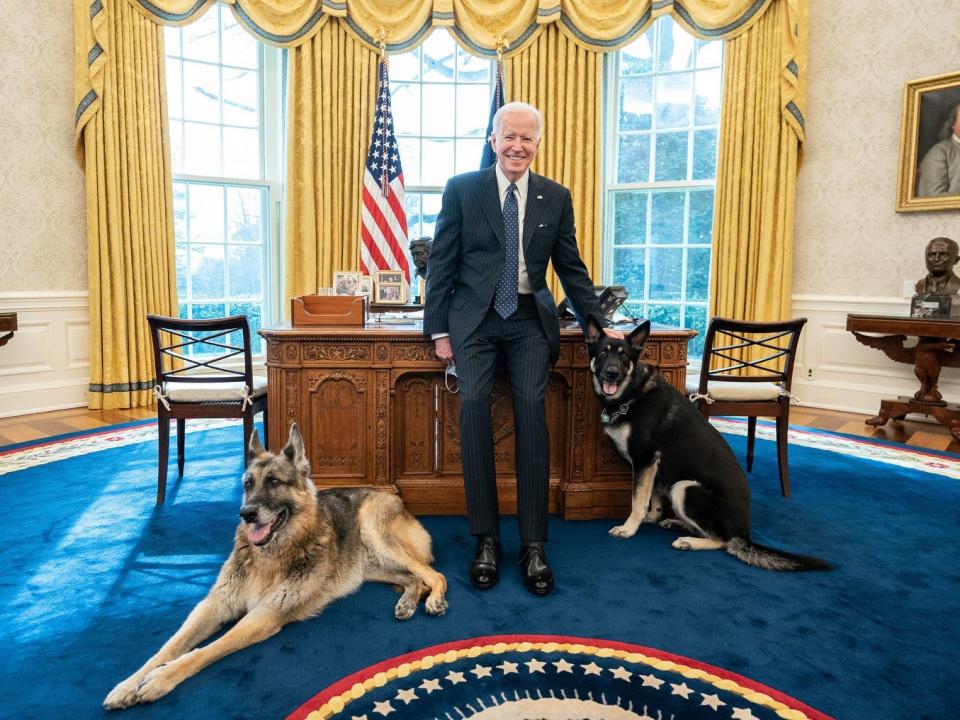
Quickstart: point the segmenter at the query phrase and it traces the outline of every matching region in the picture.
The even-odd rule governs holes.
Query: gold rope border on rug
[[[357,682],[348,690],[330,699],[319,708],[309,713],[306,720],[328,720],[338,713],[343,712],[350,703],[361,698],[368,692],[398,678],[405,678],[419,671],[430,669],[437,665],[452,663],[464,658],[474,658],[488,654],[502,654],[506,652],[558,652],[607,658],[616,658],[635,665],[642,664],[658,670],[676,672],[687,678],[705,681],[719,689],[734,693],[755,704],[769,708],[786,720],[811,720],[810,716],[786,705],[763,693],[742,686],[732,680],[725,679],[703,670],[647,655],[601,646],[548,642],[544,643],[524,641],[525,642],[487,644],[452,650],[432,655],[376,673],[362,682]]]

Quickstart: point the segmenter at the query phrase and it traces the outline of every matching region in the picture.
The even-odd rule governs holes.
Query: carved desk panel
[[[370,322],[364,327],[275,327],[258,331],[266,339],[269,386],[269,435],[271,449],[276,450],[285,442],[290,422],[297,421],[305,440],[313,480],[319,487],[370,486],[399,493],[415,514],[465,514],[465,503],[460,464],[459,399],[444,388],[443,364],[434,355],[432,341],[423,336],[419,326]],[[550,376],[546,402],[551,445],[550,510],[568,518],[622,517],[629,509],[632,484],[628,469],[600,428],[599,411],[590,382],[586,349],[579,328],[573,324],[561,330],[561,354]],[[495,455],[502,512],[513,513],[516,507],[513,421],[508,379],[498,374],[492,397]],[[650,335],[644,354],[674,386],[683,391],[686,375],[687,343],[694,331],[658,327]]]

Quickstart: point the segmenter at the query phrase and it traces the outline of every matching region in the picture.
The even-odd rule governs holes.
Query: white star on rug
[[[531,659],[531,660],[524,663],[528,668],[530,674],[538,672],[544,674],[545,674],[544,668],[545,664],[544,662],[535,659]]]
[[[491,676],[491,668],[488,666],[482,666],[478,664],[470,672],[478,679]]]
[[[402,701],[407,705],[412,701],[417,700],[418,697],[413,689],[402,689],[398,691],[395,699]]]
[[[465,678],[463,673],[450,671],[445,678],[448,682],[454,685],[466,682]]]
[[[374,705],[374,711],[383,716],[386,716],[395,711],[389,701],[384,702],[376,702]]]
[[[672,687],[671,695],[680,695],[685,699],[689,699],[689,697],[694,691],[690,688],[684,683],[682,683],[679,685],[671,683],[671,689]]]
[[[585,675],[594,675],[601,676],[601,667],[596,664],[597,663],[592,662],[586,665],[581,665],[585,672]]]
[[[361,716],[351,716],[351,720],[368,720],[368,718],[366,714],[365,714]]]
[[[513,673],[514,674],[518,674],[518,665],[519,664],[507,661],[505,661],[496,667],[502,670],[503,674],[505,675]]]
[[[610,670],[614,677],[624,681],[629,682],[632,674],[623,667],[622,666]]]
[[[552,663],[557,669],[558,673],[564,672],[568,673],[572,673],[573,665],[564,659],[561,659]]]
[[[650,674],[647,675],[638,675],[642,680],[642,686],[647,687],[653,687],[659,690],[664,682],[664,680]]]
[[[430,695],[434,690],[441,691],[441,686],[439,680],[435,679],[425,679],[420,685],[419,687],[424,690]]]
[[[701,693],[703,696],[702,706],[708,706],[717,711],[719,707],[727,704],[719,699],[718,695],[714,694],[708,695]]]
[[[749,708],[734,708],[732,714],[732,720],[759,720],[752,712]]]

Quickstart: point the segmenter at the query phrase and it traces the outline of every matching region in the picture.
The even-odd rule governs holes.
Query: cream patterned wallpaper
[[[0,104],[7,109],[0,117],[0,237],[4,261],[0,266],[0,292],[87,290],[83,175],[73,153],[73,2],[58,0],[51,2],[2,3],[3,11],[0,26]]]
[[[901,297],[903,280],[915,280],[924,275],[923,248],[929,239],[942,234],[960,241],[960,212],[894,213],[903,87],[906,81],[960,70],[960,4],[953,0],[926,0],[922,2],[843,0],[810,0],[810,28],[808,102],[805,116],[807,139],[798,183],[794,267],[794,294],[882,297]]]
[[[925,273],[921,251],[927,239],[941,234],[960,239],[960,212],[897,214],[894,209],[902,93],[904,81],[960,69],[960,47],[955,30],[960,26],[960,4],[953,0],[928,0],[904,3],[899,0],[810,0],[810,62],[806,119],[807,137],[797,196],[794,289],[796,294],[899,297],[904,279],[916,279]],[[0,100],[9,111],[0,117],[0,155],[5,169],[0,177],[0,246],[14,261],[0,264],[0,291],[86,290],[85,211],[82,174],[73,156],[72,2],[16,3],[6,11],[0,29]]]

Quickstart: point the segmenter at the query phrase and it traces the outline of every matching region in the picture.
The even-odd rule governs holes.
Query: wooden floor
[[[885,427],[875,428],[865,425],[864,420],[869,416],[813,408],[795,407],[791,409],[790,424],[903,443],[916,447],[960,453],[960,443],[953,440],[947,428],[941,425],[919,421],[889,421]],[[97,411],[78,408],[44,413],[5,418],[0,418],[0,446],[42,439],[62,434],[155,417],[155,411],[148,409]]]

